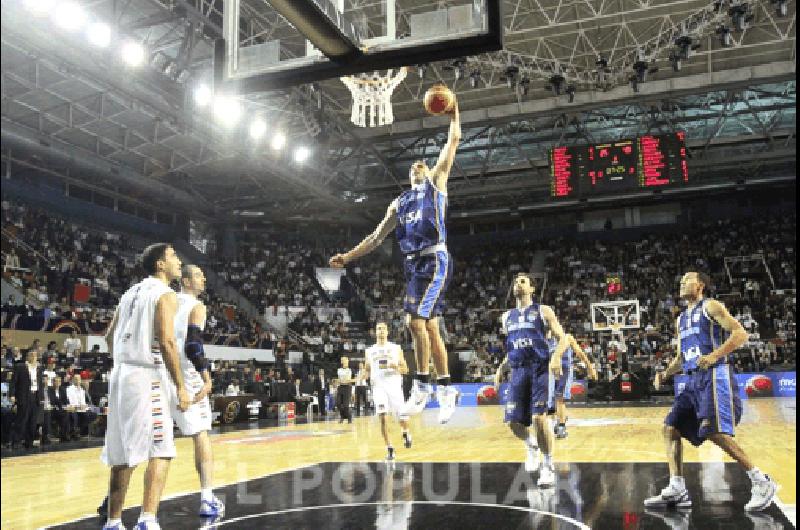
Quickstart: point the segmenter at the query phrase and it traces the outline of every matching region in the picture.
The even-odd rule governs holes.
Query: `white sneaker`
[[[751,499],[745,506],[745,510],[749,512],[755,512],[763,510],[767,508],[772,504],[779,487],[770,477],[765,475],[766,480],[753,482],[751,490]]]
[[[406,403],[406,414],[413,415],[421,413],[424,409],[430,397],[430,385],[426,383],[421,383],[415,379],[412,388],[409,399]]]
[[[537,486],[542,487],[552,487],[555,483],[555,475],[553,466],[543,463],[539,468],[539,477],[537,481]]]
[[[439,386],[437,389],[437,398],[439,402],[439,415],[438,417],[439,423],[447,423],[451,418],[456,408],[456,406],[460,393],[456,388],[449,386]]]
[[[689,496],[688,491],[685,487],[680,489],[670,483],[662,490],[660,494],[649,498],[644,501],[644,505],[649,508],[688,508],[692,506],[692,502]]]
[[[539,469],[540,461],[540,451],[538,447],[527,447],[527,455],[525,463],[525,471],[530,473],[534,473]]]

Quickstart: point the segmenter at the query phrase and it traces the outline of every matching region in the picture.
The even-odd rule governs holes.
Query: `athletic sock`
[[[428,373],[424,373],[424,374],[420,373],[416,373],[414,378],[421,383],[428,384],[430,379],[430,377]]]
[[[121,519],[117,518],[119,519],[108,519],[105,525],[110,527],[112,526],[121,524]]]
[[[527,438],[524,442],[527,447],[531,449],[537,449],[538,451],[538,442],[535,435],[533,433],[529,433],[528,437]]]
[[[768,479],[756,466],[750,470],[746,472],[748,476],[752,482],[762,482]]]
[[[143,512],[142,511],[137,522],[156,522],[157,520],[155,514],[151,513]]]
[[[450,385],[451,381],[450,380],[450,376],[448,375],[449,376],[444,376],[437,379],[437,384],[443,386],[445,386]]]
[[[204,501],[212,502],[213,500],[213,490],[212,488],[209,488],[205,489],[201,489],[201,500]]]
[[[548,467],[552,467],[553,463],[552,458],[552,454],[544,454],[544,462]]]
[[[670,484],[674,486],[676,488],[680,490],[685,490],[686,488],[685,484],[684,477],[680,476],[671,476],[670,479]]]

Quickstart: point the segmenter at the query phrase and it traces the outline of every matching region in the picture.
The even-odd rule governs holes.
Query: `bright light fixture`
[[[294,160],[299,163],[301,163],[308,159],[310,155],[310,150],[304,146],[300,146],[295,150],[294,155]]]
[[[90,43],[98,47],[105,48],[110,44],[111,38],[111,29],[107,24],[100,22],[97,22],[90,24],[87,30],[87,37]]]
[[[227,96],[219,96],[214,99],[214,107],[213,109],[215,117],[224,125],[230,127],[234,126],[238,121],[241,115],[242,108],[239,102],[235,98]]]
[[[53,13],[53,17],[56,24],[63,29],[70,31],[75,31],[85,24],[86,20],[86,14],[80,6],[72,2],[65,2],[58,5]]]
[[[282,132],[277,132],[273,137],[271,141],[271,145],[272,149],[277,150],[282,149],[286,143],[286,137]]]
[[[208,85],[202,84],[197,87],[194,91],[194,98],[195,104],[199,107],[203,107],[209,104],[212,98],[212,92]]]
[[[138,66],[144,62],[145,56],[145,49],[140,43],[129,41],[122,46],[121,53],[122,57],[126,64],[133,67]]]
[[[261,119],[257,119],[253,121],[250,127],[250,135],[253,140],[258,140],[262,138],[266,132],[267,128],[267,125],[265,121]]]

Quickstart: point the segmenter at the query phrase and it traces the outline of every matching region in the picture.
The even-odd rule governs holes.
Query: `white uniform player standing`
[[[182,434],[193,438],[195,461],[195,465],[201,484],[201,502],[199,514],[205,517],[221,517],[224,512],[224,504],[213,495],[213,455],[209,433],[212,423],[212,414],[209,396],[212,384],[202,346],[202,331],[205,327],[206,315],[205,305],[196,297],[205,290],[205,277],[201,269],[194,265],[185,265],[182,270],[181,293],[177,295],[178,307],[175,319],[175,332],[179,347],[180,367],[188,393],[193,396],[192,403],[188,410],[183,412],[173,407],[174,419]]]
[[[109,398],[106,436],[101,459],[111,467],[108,520],[104,529],[123,529],[121,514],[130,478],[135,467],[142,462],[149,462],[144,479],[144,495],[141,514],[135,529],[140,530],[160,530],[156,516],[170,461],[176,454],[172,431],[172,400],[177,399],[179,410],[186,410],[190,402],[179,366],[174,320],[177,305],[176,294],[168,287],[169,282],[179,278],[181,263],[171,246],[165,243],[157,243],[146,248],[142,255],[142,266],[150,276],[130,288],[121,298],[108,333],[113,339],[114,364],[109,383]],[[173,381],[176,389],[175,396],[171,390]]]
[[[388,341],[388,327],[386,323],[380,322],[376,326],[376,344],[368,348],[365,353],[366,361],[365,371],[362,378],[370,378],[374,405],[376,413],[381,418],[381,431],[387,447],[387,461],[394,461],[394,449],[389,439],[386,418],[387,414],[393,414],[400,423],[405,447],[410,448],[412,443],[408,427],[408,414],[402,387],[402,375],[408,373],[408,370],[401,347],[397,344]]]

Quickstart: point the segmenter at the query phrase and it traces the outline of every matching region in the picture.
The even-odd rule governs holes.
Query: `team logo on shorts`
[[[509,400],[506,404],[506,411],[510,413],[514,411],[516,407],[516,402],[510,401]]]

